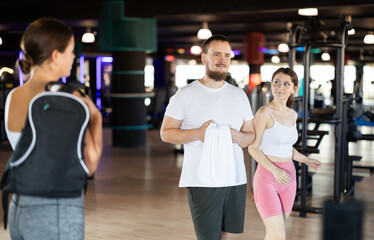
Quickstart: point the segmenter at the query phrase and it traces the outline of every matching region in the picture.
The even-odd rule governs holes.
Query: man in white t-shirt
[[[203,78],[195,81],[177,91],[168,104],[160,132],[163,141],[174,144],[184,144],[184,158],[179,187],[187,187],[189,204],[194,224],[196,235],[199,240],[225,240],[228,232],[233,233],[243,233],[247,180],[242,147],[245,148],[252,143],[255,137],[252,120],[253,116],[248,98],[243,90],[225,82],[230,64],[231,58],[231,44],[225,36],[215,35],[204,42],[201,60],[207,69]],[[224,147],[214,148],[214,141],[208,145],[206,134],[211,137],[231,137]],[[222,128],[217,132],[211,132],[221,126]],[[209,150],[213,156],[209,160]]]

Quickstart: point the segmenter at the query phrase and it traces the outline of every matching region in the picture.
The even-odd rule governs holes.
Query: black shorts
[[[216,188],[196,187],[188,187],[188,199],[196,234],[198,240],[221,240],[221,231],[232,233],[243,233],[246,199],[246,184],[237,186]]]

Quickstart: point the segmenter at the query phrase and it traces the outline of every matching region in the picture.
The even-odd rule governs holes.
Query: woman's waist
[[[280,162],[287,161],[292,158],[293,152],[293,144],[289,143],[277,144],[266,144],[263,142],[262,141],[259,147],[259,148],[262,152],[265,155],[273,158],[275,159],[271,161],[278,162]]]
[[[274,159],[274,157],[269,158],[269,156],[267,156],[268,158],[272,163],[273,164],[279,168],[284,170],[289,174],[293,176],[294,175],[296,175],[296,171],[295,166],[291,158],[285,159],[287,158],[280,158]],[[264,167],[259,164],[257,168],[259,171],[263,173],[264,171],[270,173],[271,177],[272,176],[271,172]],[[283,161],[279,161],[280,160],[284,160]],[[274,161],[277,160],[279,160],[278,161]]]
[[[51,198],[34,196],[22,195],[17,194],[13,194],[12,198],[12,202],[21,207],[31,206],[42,205],[72,205],[83,206],[84,204],[84,196],[82,191],[82,195],[78,197],[68,198]]]
[[[276,163],[283,163],[288,162],[292,160],[292,156],[288,157],[279,157],[270,155],[266,155],[265,153],[265,155],[271,162]]]

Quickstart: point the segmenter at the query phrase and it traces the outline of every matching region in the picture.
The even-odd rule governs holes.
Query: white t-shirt
[[[198,128],[207,121],[212,120],[219,125],[228,125],[239,132],[244,122],[253,119],[253,115],[248,98],[243,90],[226,82],[221,88],[217,89],[210,88],[205,86],[196,80],[190,84],[178,90],[175,95],[171,97],[165,113],[166,116],[179,120],[183,120],[181,129],[193,129]],[[200,181],[198,175],[198,170],[204,143],[201,141],[194,141],[184,145],[184,158],[181,176],[180,178],[179,187],[220,187],[241,185],[247,183],[246,173],[242,148],[237,144],[233,142],[233,148],[236,171],[236,182],[235,184],[207,185]]]

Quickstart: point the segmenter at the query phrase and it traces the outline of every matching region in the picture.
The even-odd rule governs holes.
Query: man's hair
[[[230,48],[231,46],[231,44],[227,37],[223,36],[225,35],[220,35],[216,34],[218,35],[214,35],[207,39],[203,44],[203,52],[206,53],[207,53],[211,42],[215,41],[219,41],[226,42],[230,44]]]

